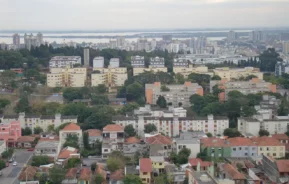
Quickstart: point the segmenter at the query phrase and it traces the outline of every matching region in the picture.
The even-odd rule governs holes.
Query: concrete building
[[[125,37],[121,36],[117,37],[116,41],[117,39],[117,47],[121,48],[125,46]]]
[[[11,121],[10,120],[5,122],[3,121],[1,121],[0,126],[0,140],[4,140],[8,147],[15,147],[17,142],[18,138],[21,137],[21,126],[20,122],[15,120]]]
[[[158,72],[163,72],[167,73],[168,69],[167,71],[167,67],[157,68],[151,67],[151,66],[148,68],[133,68],[133,76],[136,76],[142,73],[147,72],[157,73]]]
[[[193,133],[191,132],[182,132],[184,133],[180,133],[180,137],[178,138],[174,138],[173,140],[174,144],[173,148],[176,152],[177,153],[183,149],[185,148],[190,150],[191,151],[190,158],[196,158],[198,153],[200,153],[200,139],[199,137],[195,137]]]
[[[173,72],[176,74],[181,74],[183,75],[185,79],[189,77],[188,76],[192,73],[203,74],[213,76],[214,74],[213,72],[209,72],[208,67],[206,66],[198,66],[194,67],[191,65],[187,66],[189,67],[175,67],[173,68]]]
[[[161,156],[167,158],[168,158],[171,153],[172,153],[173,149],[173,144],[172,140],[169,137],[159,134],[151,136],[147,137],[146,137],[145,141],[148,145],[149,149],[149,155],[152,156]]]
[[[252,137],[251,139],[255,145],[256,144],[258,147],[258,154],[259,156],[264,155],[269,156],[273,158],[281,158],[285,157],[285,144],[280,143],[278,140],[272,137],[269,137],[264,136],[260,137]]]
[[[287,55],[289,54],[289,41],[285,41],[284,43],[283,41],[283,52],[286,56]]]
[[[86,85],[87,75],[87,69],[85,68],[51,68],[50,71],[51,72],[47,74],[47,86],[50,87],[83,87]]]
[[[0,140],[0,154],[1,154],[7,150],[7,146],[5,141],[4,140]]]
[[[155,58],[150,58],[150,65],[149,66],[153,68],[161,68],[165,67],[165,62],[164,58],[160,57],[162,58],[158,57],[153,57]]]
[[[187,59],[183,58],[177,58],[179,59],[174,59],[173,64],[174,69],[175,67],[188,68],[189,66],[189,61]]]
[[[78,143],[80,146],[81,147],[83,143],[83,136],[81,128],[75,123],[71,123],[67,125],[64,128],[59,131],[59,140],[62,146],[65,142],[67,137],[72,135],[76,135],[78,138],[79,143]]]
[[[248,157],[256,157],[258,154],[258,146],[248,138],[242,137],[236,137],[234,138],[230,138],[226,140],[227,142],[230,146],[232,150],[231,153],[231,157],[239,158]]]
[[[266,82],[257,78],[254,78],[249,81],[236,81],[218,80],[220,81],[212,80],[210,82],[210,92],[213,92],[213,87],[217,84],[219,88],[224,90],[224,92],[220,93],[219,96],[220,101],[224,101],[228,99],[228,94],[229,92],[237,90],[238,91],[245,95],[251,94],[255,94],[265,92],[271,92],[276,93],[277,90],[276,85],[269,82]]]
[[[162,40],[168,43],[170,43],[172,40],[172,35],[162,35]]]
[[[84,132],[88,133],[89,144],[92,146],[93,146],[98,142],[102,142],[102,131],[97,129],[89,129]]]
[[[45,155],[54,158],[54,160],[56,160],[59,153],[61,149],[61,145],[59,141],[60,140],[42,140],[40,139],[35,147],[34,154],[35,155]]]
[[[100,84],[104,84],[108,87],[113,87],[122,86],[127,79],[127,68],[123,67],[124,68],[113,68],[110,67],[106,68],[93,68],[94,72],[91,75],[91,86],[97,86]]]
[[[102,56],[98,57],[95,57],[93,60],[93,68],[104,68],[104,57],[100,57]]]
[[[16,48],[19,49],[20,49],[20,35],[18,34],[14,34],[13,37],[13,46],[14,44]]]
[[[152,162],[150,158],[141,158],[139,161],[139,176],[141,179],[143,184],[147,184],[152,182],[153,173]]]
[[[119,58],[111,58],[109,64],[110,62],[109,66],[110,64],[110,68],[119,68],[120,64],[120,62]]]
[[[267,37],[266,33],[262,31],[253,31],[249,33],[249,40],[256,42],[261,41],[266,41]]]
[[[245,78],[251,75],[253,75],[262,80],[263,78],[263,74],[264,73],[260,72],[260,69],[251,67],[240,68],[234,69],[227,67],[222,67],[224,68],[219,68],[213,69],[214,74],[219,76],[219,77],[223,79],[227,79],[229,81],[234,79],[238,79],[242,77]]]
[[[32,33],[29,35],[28,36],[25,32],[24,38],[24,42],[25,46],[28,50],[31,50],[31,47],[38,47],[44,43],[43,41],[43,37],[42,33],[39,33],[35,36],[34,37]]]
[[[146,103],[148,104],[152,104],[156,105],[157,99],[158,101],[159,96],[163,96],[166,100],[167,104],[171,102],[174,107],[182,106],[184,107],[188,107],[191,105],[189,100],[191,95],[196,94],[203,96],[203,88],[199,85],[197,83],[185,82],[184,85],[170,85],[162,86],[160,82],[156,82],[153,84],[147,84],[145,85],[145,89]]]
[[[282,76],[282,74],[289,74],[289,63],[287,62],[277,62],[275,66],[275,76],[279,76],[278,77]]]
[[[68,67],[71,68],[75,65],[78,64],[76,65],[81,65],[81,57],[79,56],[54,56],[54,58],[53,56],[49,62],[49,67],[52,68],[64,68]]]
[[[138,68],[136,67],[141,68],[145,68],[145,63],[144,56],[140,56],[136,55],[138,56],[132,56],[131,59],[131,64],[133,68]]]
[[[90,65],[89,59],[90,60],[89,48],[84,48],[84,67],[89,67]]]
[[[227,37],[227,41],[230,43],[236,40],[237,40],[237,33],[235,31],[231,30],[230,32],[229,30]]]

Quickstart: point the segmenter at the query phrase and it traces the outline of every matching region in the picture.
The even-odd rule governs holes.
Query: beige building
[[[190,67],[175,67],[174,66],[173,71],[175,74],[179,74],[178,73],[183,75],[185,77],[183,78],[188,78],[188,74],[189,75],[192,73],[202,74],[206,74],[212,76],[214,75],[213,72],[209,72],[208,67],[206,66],[200,66],[194,67],[191,65],[188,66]]]
[[[78,137],[78,143],[80,147],[81,147],[83,140],[83,136],[81,128],[77,124],[73,123],[69,123],[71,124],[66,125],[64,128],[59,131],[59,140],[61,145],[63,145],[66,141],[66,139],[68,136],[75,135]]]
[[[133,76],[136,76],[142,73],[147,72],[151,72],[155,73],[160,72],[166,72],[167,74],[167,69],[168,68],[164,67],[159,68],[150,66],[149,68],[133,68]]]
[[[91,86],[97,86],[100,84],[104,84],[108,87],[111,87],[122,86],[127,79],[127,68],[124,67],[120,68],[114,68],[108,67],[110,68],[93,68],[94,72],[91,75]]]
[[[87,75],[87,71],[86,68],[51,68],[49,74],[47,74],[47,86],[50,87],[84,87],[86,84]]]
[[[235,79],[239,79],[241,77],[246,77],[250,75],[253,75],[262,80],[263,78],[263,73],[257,68],[249,67],[241,68],[237,68],[237,69],[226,67],[222,67],[224,68],[217,68],[213,70],[214,74],[219,76],[223,79],[226,79],[230,81],[230,80]]]

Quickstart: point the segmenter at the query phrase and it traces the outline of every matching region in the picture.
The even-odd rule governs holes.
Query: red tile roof
[[[227,144],[226,145],[225,140],[218,138],[202,138],[200,141],[202,146],[207,147],[229,147],[229,144]]]
[[[99,164],[97,166],[96,173],[100,174],[100,176],[101,174],[104,179],[105,179],[107,174],[105,170],[104,171],[104,166]]]
[[[78,125],[74,123],[71,123],[67,125],[61,130],[67,131],[80,130],[81,130],[80,126],[78,126]]]
[[[154,136],[146,138],[146,142],[149,144],[172,144],[172,140],[170,138],[159,134],[159,135]]]
[[[140,139],[139,139],[135,137],[130,137],[128,138],[127,138],[125,142],[128,144],[133,144],[140,143]]]
[[[190,157],[189,162],[192,167],[194,167],[198,165],[199,162],[200,164],[200,166],[203,167],[208,167],[212,165],[212,163],[207,161],[202,161],[201,159],[197,158],[191,158]]]
[[[279,140],[289,140],[289,137],[285,134],[272,134],[272,137]]]
[[[278,141],[280,140],[276,140],[278,139],[271,137],[263,136],[261,137],[252,137],[251,140],[259,146],[286,146]]]
[[[65,159],[69,158],[71,154],[75,154],[78,153],[78,149],[76,149],[72,147],[66,147],[64,148],[60,151],[60,152],[58,156],[58,159]]]
[[[120,132],[124,131],[124,129],[121,125],[115,124],[110,124],[106,126],[103,128],[103,131],[109,131]]]
[[[279,172],[282,172],[289,173],[289,160],[276,160],[276,162]]]
[[[85,131],[88,133],[89,137],[93,137],[102,136],[102,131],[97,129],[89,129]]]
[[[142,158],[139,160],[140,164],[139,162],[140,167],[140,171],[143,172],[152,172],[152,162],[150,158]]]
[[[234,167],[230,164],[228,163],[227,163],[223,165],[223,169],[230,175],[233,180],[244,180],[246,179],[244,175],[241,173]]]
[[[18,142],[33,142],[35,139],[35,137],[29,136],[22,136],[18,138],[17,141]]]
[[[54,137],[50,137],[40,138],[38,142],[41,141],[59,141],[59,136],[52,136]]]
[[[110,179],[114,181],[118,181],[123,180],[124,176],[124,173],[123,169],[120,169],[114,172],[110,175]]]
[[[91,172],[90,168],[82,168],[80,172],[79,180],[81,180],[90,181],[91,177]]]
[[[23,168],[21,173],[20,174],[18,178],[21,181],[33,181],[34,179],[34,177],[35,175],[38,170],[38,168],[36,167],[30,166],[26,166],[28,167]]]
[[[228,141],[230,146],[256,146],[252,141],[251,139],[243,137],[236,137],[234,138],[228,138],[227,141]]]
[[[67,179],[75,179],[76,178],[77,170],[76,168],[72,168],[68,169],[68,170],[65,177]]]

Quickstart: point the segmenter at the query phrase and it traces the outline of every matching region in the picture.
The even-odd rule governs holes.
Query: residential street
[[[7,184],[19,184],[19,182],[17,179],[18,176],[20,172],[24,166],[32,156],[34,152],[30,152],[26,150],[15,150],[14,157],[15,155],[15,160],[18,162],[17,166],[13,166],[11,162],[9,165],[10,166],[2,170],[2,176],[0,176],[0,183]]]

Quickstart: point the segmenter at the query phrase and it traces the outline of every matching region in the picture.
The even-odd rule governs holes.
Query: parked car
[[[28,149],[26,150],[28,151],[34,151],[34,148],[30,148]]]
[[[9,163],[11,163],[15,160],[14,159],[13,157],[9,159]]]
[[[13,166],[17,166],[17,162],[15,160],[13,163]]]

